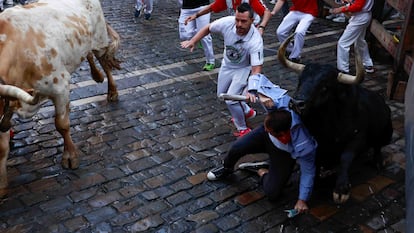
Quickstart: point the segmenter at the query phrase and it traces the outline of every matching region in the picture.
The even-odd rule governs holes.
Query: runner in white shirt
[[[212,33],[217,33],[222,35],[224,39],[224,51],[222,63],[218,76],[217,95],[224,93],[241,95],[247,84],[248,79],[250,75],[261,73],[263,62],[263,40],[260,33],[253,25],[254,17],[254,12],[248,3],[242,3],[237,9],[235,16],[228,16],[217,20],[211,23],[199,31],[191,40],[182,42],[180,46],[193,50],[196,43],[207,34]],[[251,131],[246,124],[246,119],[254,117],[257,113],[247,105],[246,102],[234,101],[226,101],[227,106],[233,118],[233,121],[238,131],[234,135],[240,137]]]

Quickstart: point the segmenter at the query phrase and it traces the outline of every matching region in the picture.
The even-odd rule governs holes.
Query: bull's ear
[[[301,74],[304,69],[305,65],[293,62],[287,59],[285,55],[287,46],[295,35],[295,33],[293,33],[284,41],[283,41],[278,50],[278,54],[277,55],[280,63],[284,66],[291,69],[297,73]]]

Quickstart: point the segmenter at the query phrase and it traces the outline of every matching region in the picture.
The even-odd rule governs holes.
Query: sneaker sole
[[[248,162],[239,164],[238,168],[240,169],[244,169],[254,166],[261,166],[266,167],[264,166],[269,166],[269,162],[265,161],[261,162]]]

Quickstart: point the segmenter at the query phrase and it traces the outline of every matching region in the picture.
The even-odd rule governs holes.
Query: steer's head
[[[0,132],[7,132],[11,127],[11,120],[13,113],[14,108],[19,105],[20,101],[24,103],[33,105],[38,103],[40,99],[40,96],[36,94],[33,96],[27,92],[20,88],[15,86],[4,84],[0,76]]]
[[[330,104],[338,104],[337,99],[342,97],[337,94],[344,93],[338,90],[348,85],[357,84],[363,81],[364,75],[363,66],[359,54],[356,55],[356,61],[357,75],[355,76],[338,72],[338,70],[331,65],[311,64],[306,65],[293,62],[288,60],[285,55],[286,48],[291,39],[293,38],[294,34],[291,34],[280,46],[278,53],[278,58],[281,64],[293,70],[299,74],[299,81],[295,92],[292,97],[291,108],[292,108],[301,115],[306,115],[309,110],[310,112],[310,105],[313,108],[321,108]],[[342,98],[347,98],[343,95]]]

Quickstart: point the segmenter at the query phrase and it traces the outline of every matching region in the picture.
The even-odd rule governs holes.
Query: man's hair
[[[272,111],[267,114],[265,118],[264,123],[265,127],[271,130],[276,133],[279,132],[286,131],[290,129],[292,121],[292,117],[290,112],[286,110],[278,109],[279,110]]]
[[[247,11],[249,12],[249,17],[252,18],[254,17],[254,12],[252,8],[248,3],[245,2],[241,4],[237,7],[237,11],[240,13],[243,13]]]

